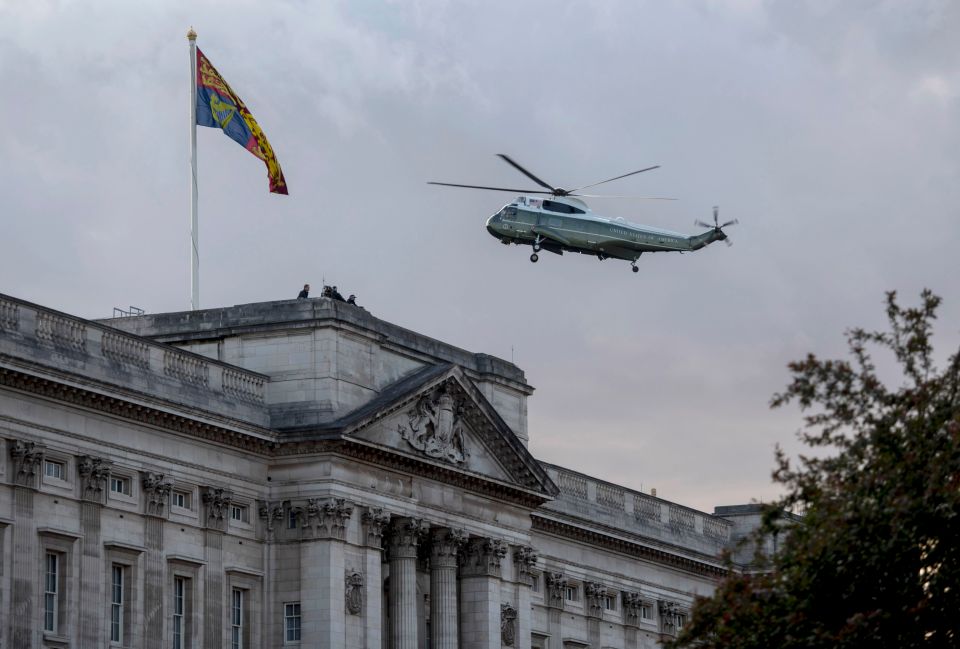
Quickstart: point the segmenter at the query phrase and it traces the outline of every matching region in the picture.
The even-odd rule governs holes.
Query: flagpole
[[[197,98],[197,70],[196,41],[197,35],[191,26],[187,34],[189,43],[191,91],[190,96],[190,152],[191,172],[190,176],[191,196],[191,247],[190,251],[191,261],[191,311],[200,309],[199,298],[199,258],[198,235],[198,199],[197,176],[197,120],[196,116]]]

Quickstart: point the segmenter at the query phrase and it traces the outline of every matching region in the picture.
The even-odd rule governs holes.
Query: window
[[[583,210],[570,205],[556,201],[544,200],[542,204],[543,209],[559,213],[574,214],[581,214],[585,213]]]
[[[301,608],[299,602],[284,603],[284,616],[285,642],[299,642],[301,639]]]
[[[287,529],[297,529],[297,512],[292,508],[288,509]]]
[[[172,627],[173,645],[173,649],[186,649],[189,645],[189,636],[186,629],[185,621],[185,615],[187,607],[187,579],[183,577],[175,577],[173,584],[173,622]]]
[[[44,609],[44,631],[55,633],[58,629],[59,598],[60,588],[60,554],[47,552],[45,562]]]
[[[565,600],[573,602],[578,601],[578,586],[574,585],[566,585],[564,596]]]
[[[648,604],[643,604],[640,608],[640,615],[641,619],[649,620],[652,619],[652,615],[651,606]]]
[[[249,510],[247,506],[241,505],[231,505],[231,519],[235,521],[245,522],[249,522]]]
[[[110,492],[118,494],[127,495],[131,495],[131,482],[130,478],[121,476],[111,476],[110,481]]]
[[[125,593],[125,571],[123,566],[118,564],[113,564],[111,572],[111,605],[110,638],[113,643],[123,643],[124,639],[124,615]]]
[[[44,460],[44,475],[55,479],[62,480],[66,480],[66,468],[65,463],[52,460]]]
[[[686,614],[677,614],[675,620],[675,625],[677,631],[681,630],[684,626],[686,622]]]
[[[191,493],[184,491],[174,491],[172,495],[172,506],[183,509],[190,509],[191,503]]]
[[[617,596],[611,593],[607,593],[607,594],[603,596],[603,606],[605,610],[612,611],[617,611]]]
[[[532,592],[537,592],[537,593],[541,592],[541,582],[542,576],[539,574],[534,574],[532,577]]]
[[[232,591],[231,616],[231,649],[244,649],[244,628],[245,620],[244,609],[245,591],[235,588]]]

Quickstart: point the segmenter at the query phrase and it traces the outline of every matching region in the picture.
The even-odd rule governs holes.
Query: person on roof
[[[297,299],[307,299],[309,296],[310,286],[309,284],[305,284],[302,290],[298,293]]]

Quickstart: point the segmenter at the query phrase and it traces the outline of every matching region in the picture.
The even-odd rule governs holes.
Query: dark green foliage
[[[960,354],[954,353],[943,370],[934,365],[931,333],[940,298],[925,290],[919,308],[900,308],[893,292],[886,297],[890,331],[871,333],[858,328],[847,333],[851,359],[823,361],[812,355],[789,365],[793,378],[786,390],[772,399],[773,408],[795,401],[806,413],[806,428],[800,438],[817,453],[792,462],[778,449],[774,479],[785,487],[787,495],[768,509],[761,532],[767,535],[784,525],[782,510],[806,511],[801,520],[792,524],[776,555],[768,558],[767,571],[748,575],[734,571],[721,582],[714,596],[698,600],[688,625],[672,647],[763,648],[935,648],[960,646]],[[879,380],[869,348],[892,351],[903,377],[893,388]]]

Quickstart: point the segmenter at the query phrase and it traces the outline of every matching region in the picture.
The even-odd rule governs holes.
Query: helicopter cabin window
[[[585,213],[583,210],[570,205],[556,201],[544,200],[542,203],[542,208],[546,210],[560,213],[573,214],[581,214]]]

